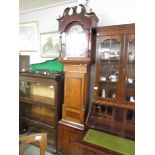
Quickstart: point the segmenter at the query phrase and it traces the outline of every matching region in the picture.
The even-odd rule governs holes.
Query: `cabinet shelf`
[[[95,104],[104,105],[116,107],[120,107],[121,108],[134,110],[135,108],[135,104],[130,102],[126,102],[128,101],[124,102],[125,104],[118,103],[110,102],[103,100],[105,101],[99,100],[95,100],[97,99],[93,100],[94,105]]]
[[[35,95],[31,95],[27,96],[20,96],[20,100],[23,104],[23,102],[36,105],[42,106],[46,107],[50,109],[56,109],[55,105],[54,104],[54,100],[55,99],[46,97]]]
[[[118,84],[118,81],[112,81],[108,80],[104,81],[99,80],[100,84],[104,83],[109,84],[114,84],[112,85],[117,84]]]
[[[124,102],[125,105],[129,105],[133,107],[134,107],[135,110],[135,102],[125,101]]]
[[[28,114],[24,116],[21,116],[21,119],[26,122],[34,124],[37,124],[44,127],[51,129],[55,128],[54,125],[51,124],[54,124],[54,118],[48,116],[44,116],[37,114]]]
[[[116,59],[111,59],[109,60],[100,60],[100,63],[103,64],[118,64],[119,62],[119,58],[118,60]]]
[[[135,86],[135,83],[127,83],[129,82],[126,83],[128,87],[132,87]]]
[[[128,62],[128,65],[135,65],[135,62]]]

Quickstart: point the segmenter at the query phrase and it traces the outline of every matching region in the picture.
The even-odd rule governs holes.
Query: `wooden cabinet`
[[[96,53],[95,74],[95,78],[94,97],[91,109],[89,113],[89,116],[87,120],[87,125],[92,128],[94,128],[115,134],[124,137],[131,139],[134,139],[135,135],[135,36],[135,32],[134,24],[129,24],[127,25],[110,26],[97,28],[97,44]]]
[[[43,131],[48,133],[48,142],[47,147],[50,152],[52,149],[56,150],[56,145],[57,125],[57,121],[61,119],[61,110],[63,99],[63,75],[58,73],[52,76],[52,77],[44,75],[40,75],[32,73],[26,73],[22,72],[24,73],[20,73],[19,79],[20,93],[19,100],[20,98],[20,132],[43,132]]]
[[[59,123],[58,126],[58,131],[59,133],[57,138],[58,140],[58,150],[62,153],[66,155],[83,155],[83,150],[80,146],[76,144],[77,140],[81,138],[82,134],[82,131],[78,129],[74,128],[70,126],[67,126],[61,123]]]

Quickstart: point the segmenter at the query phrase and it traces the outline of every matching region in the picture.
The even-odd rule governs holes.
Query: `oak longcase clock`
[[[61,34],[61,50],[60,59],[64,66],[65,77],[64,96],[64,100],[62,114],[62,121],[69,124],[73,123],[75,125],[82,126],[84,125],[86,106],[87,108],[88,100],[89,83],[90,65],[94,62],[95,48],[95,39],[96,33],[95,28],[97,25],[98,19],[94,12],[90,10],[86,10],[85,6],[80,5],[70,8],[66,8],[64,11],[63,16],[58,19],[59,23],[59,30]]]

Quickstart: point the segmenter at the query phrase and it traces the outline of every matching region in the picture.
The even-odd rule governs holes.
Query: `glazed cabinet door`
[[[124,72],[125,73],[124,78],[125,83],[124,88],[124,97],[123,95],[124,99],[122,99],[126,102],[134,104],[135,102],[135,35],[131,35],[133,34],[129,35],[128,35],[126,39],[127,41],[127,46],[126,50],[125,59],[124,58],[125,62],[124,61],[125,65]]]
[[[95,97],[102,100],[103,99],[109,101],[109,100],[113,100],[113,101],[120,98],[120,91],[119,87],[120,79],[120,70],[122,45],[122,36],[120,35],[115,35],[111,36],[99,36],[97,39],[97,53],[96,70],[96,74],[95,89]]]
[[[20,101],[22,105],[23,108],[21,112],[22,114],[21,118],[25,121],[29,121],[31,123],[35,123],[35,121],[39,122],[37,123],[48,128],[54,128],[56,127],[56,123],[55,120],[57,119],[56,116],[56,112],[54,109],[55,103],[55,94],[57,85],[51,81],[46,81],[46,79],[42,80],[41,78],[37,78],[26,76],[20,76],[20,80],[19,84],[20,88],[19,87],[20,93]]]
[[[29,102],[39,102],[41,104],[47,104],[47,106],[50,105],[54,105],[55,103],[55,96],[56,88],[56,84],[52,83],[51,81],[47,82],[44,79],[44,81],[38,78],[38,79],[26,77],[21,76],[19,84],[20,88],[20,96],[22,100],[29,100]]]

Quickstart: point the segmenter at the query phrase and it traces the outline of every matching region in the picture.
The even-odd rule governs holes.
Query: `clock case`
[[[58,151],[64,154],[69,155],[83,155],[82,150],[76,144],[77,140],[81,137],[84,129],[84,125],[88,110],[89,103],[90,79],[91,65],[94,61],[95,50],[96,40],[96,33],[95,28],[97,25],[98,19],[94,13],[90,11],[87,13],[85,8],[83,5],[79,5],[81,8],[81,12],[78,12],[78,6],[73,7],[65,9],[62,17],[58,19],[59,25],[59,30],[61,34],[61,50],[60,59],[64,66],[64,101],[62,107],[62,119],[58,123],[58,134],[57,139],[58,147]],[[78,25],[82,28],[85,33],[87,40],[87,47],[85,51],[86,52],[83,57],[76,54],[71,57],[66,57],[66,52],[68,52],[66,48],[66,44],[63,40],[63,35],[68,33],[75,26]],[[76,41],[74,43],[79,45],[79,40],[75,37]],[[77,45],[75,48],[71,48],[76,50]],[[67,43],[70,44],[70,42]]]
[[[58,19],[59,25],[59,30],[61,34],[60,37],[61,42],[61,46],[60,59],[62,63],[81,64],[90,64],[94,62],[95,52],[94,54],[95,48],[93,45],[95,45],[95,39],[96,33],[95,28],[97,25],[98,19],[94,12],[91,11],[87,12],[86,13],[86,9],[83,4],[82,6],[81,3],[79,6],[75,6],[71,8],[69,8],[69,7],[65,9],[62,17]],[[76,26],[74,25],[78,25],[82,27],[84,32],[86,36],[87,49],[84,52],[83,56],[78,55],[74,56],[71,56],[67,57],[66,42],[66,40],[67,34],[71,27]],[[78,12],[78,7],[81,8],[81,12]],[[75,38],[75,39],[77,43],[81,40],[77,40],[77,38]]]

